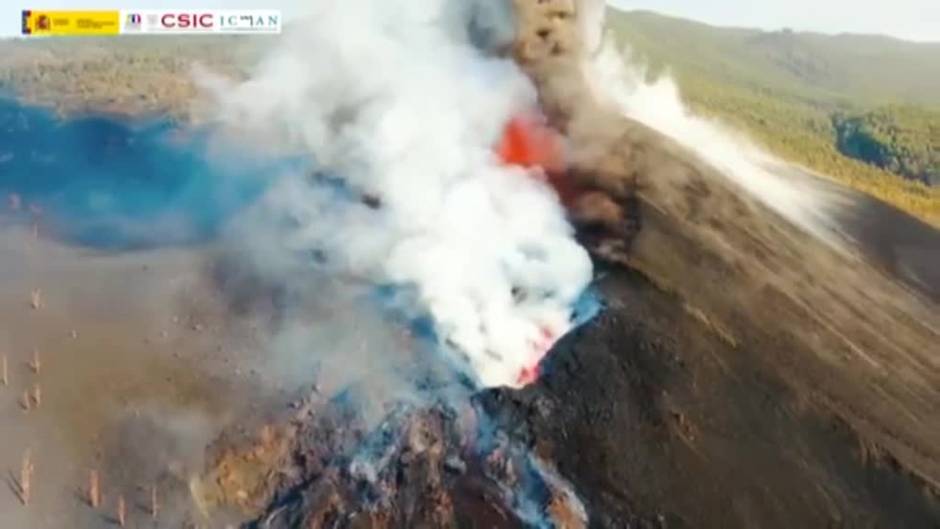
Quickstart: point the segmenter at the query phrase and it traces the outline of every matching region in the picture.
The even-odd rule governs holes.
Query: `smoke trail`
[[[590,54],[583,66],[585,79],[591,92],[590,96],[600,104],[653,128],[679,142],[750,194],[802,229],[832,244],[836,244],[831,228],[832,222],[829,209],[833,206],[812,182],[795,180],[781,175],[785,164],[757,147],[751,142],[715,121],[695,115],[683,104],[677,84],[667,76],[648,83],[645,69],[634,60],[628,50],[622,52],[609,34],[599,42],[595,52]],[[600,36],[604,18],[595,14],[584,23],[599,25],[587,34]],[[592,2],[585,0],[585,6]]]
[[[578,244],[552,189],[520,168],[502,165],[492,150],[509,118],[537,106],[533,87],[511,61],[485,56],[478,45],[499,46],[506,37],[506,13],[492,3],[428,0],[393,3],[377,0],[321,3],[299,32],[288,35],[248,82],[235,86],[216,85],[222,106],[221,120],[288,149],[310,153],[321,173],[318,178],[301,176],[281,182],[267,197],[268,207],[289,220],[286,232],[260,236],[265,249],[315,257],[307,262],[383,284],[412,287],[417,305],[431,316],[437,338],[468,368],[473,379],[482,386],[520,386],[553,342],[571,328],[572,307],[592,277],[590,258]],[[262,260],[276,259],[266,250],[255,257]]]

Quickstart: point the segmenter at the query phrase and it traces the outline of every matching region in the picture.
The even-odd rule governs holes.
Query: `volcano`
[[[600,272],[598,287],[607,307],[596,319],[559,340],[538,367],[523,373],[524,389],[491,388],[474,394],[464,411],[431,406],[407,409],[379,427],[312,426],[332,413],[331,403],[303,409],[319,419],[297,418],[276,466],[285,479],[260,494],[256,527],[931,527],[939,521],[940,447],[940,357],[937,345],[940,327],[930,281],[912,281],[891,271],[927,266],[923,257],[895,257],[889,269],[868,250],[875,247],[861,232],[851,241],[838,238],[852,227],[835,217],[815,233],[674,139],[606,105],[586,79],[579,4],[567,2],[516,3],[517,23],[513,54],[538,89],[543,120],[517,115],[506,124],[495,150],[503,163],[523,167],[552,185]],[[881,216],[899,232],[920,233],[917,243],[931,260],[940,246],[937,232],[898,212]],[[864,200],[781,163],[770,170],[808,183],[807,196],[837,196],[843,205]],[[321,437],[327,434],[384,439],[368,456],[371,466],[357,465],[358,440],[345,448]],[[252,453],[258,442],[250,441],[242,453]]]
[[[727,144],[659,121],[658,109],[625,105],[598,74],[598,2],[566,0],[487,2],[350,0],[331,4],[241,84],[221,85],[222,122],[258,133],[249,145],[302,154],[296,164],[257,164],[259,172],[202,164],[203,151],[176,157],[162,126],[136,137],[131,129],[78,122],[103,133],[77,135],[112,150],[100,160],[36,155],[27,143],[0,164],[10,226],[36,222],[33,232],[1,237],[0,307],[12,322],[0,345],[17,392],[0,411],[12,422],[10,446],[25,448],[3,462],[24,470],[9,483],[20,499],[33,482],[33,500],[0,513],[0,525],[94,527],[128,521],[131,527],[358,528],[649,528],[936,527],[940,521],[940,232],[899,211],[770,157],[727,161]],[[63,165],[78,167],[89,180],[58,180]],[[164,182],[164,161],[182,172]],[[126,165],[137,166],[139,178],[125,180]]]

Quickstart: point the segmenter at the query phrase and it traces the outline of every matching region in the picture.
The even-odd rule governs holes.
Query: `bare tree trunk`
[[[23,394],[20,400],[20,405],[23,410],[27,412],[31,410],[32,404],[32,400],[28,390],[24,390]]]
[[[117,517],[118,523],[120,527],[125,527],[126,523],[126,504],[123,495],[118,497],[117,512]]]
[[[158,495],[158,489],[155,483],[151,488],[150,509],[152,518],[155,520],[157,519],[159,510]]]
[[[41,363],[40,354],[38,348],[33,348],[33,358],[29,366],[32,371],[37,375],[41,374],[41,370],[42,364]]]
[[[39,310],[43,306],[42,301],[42,295],[40,289],[35,289],[31,291],[31,301],[30,305],[33,310]]]
[[[89,505],[94,508],[99,508],[101,504],[100,483],[99,478],[99,474],[97,470],[91,470],[89,475],[88,498]]]
[[[29,505],[31,494],[31,483],[34,470],[32,458],[31,450],[27,450],[24,454],[22,459],[19,483],[19,494],[21,502],[25,506]]]

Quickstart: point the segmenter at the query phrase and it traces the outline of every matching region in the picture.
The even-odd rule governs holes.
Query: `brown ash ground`
[[[864,438],[830,407],[795,387],[774,363],[781,360],[778,342],[735,349],[686,312],[675,295],[662,292],[637,273],[615,271],[604,280],[604,291],[618,300],[593,324],[565,339],[551,356],[540,382],[522,392],[492,391],[481,398],[503,428],[558,464],[560,472],[572,481],[589,508],[592,527],[936,527],[940,517],[940,504],[924,481],[914,478],[889,454]]]

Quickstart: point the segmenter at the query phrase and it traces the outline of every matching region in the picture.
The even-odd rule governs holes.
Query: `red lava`
[[[527,385],[535,382],[538,378],[540,373],[540,369],[538,364],[532,366],[521,369],[517,377],[517,383],[521,385]]]
[[[540,331],[541,339],[532,343],[533,351],[531,362],[528,366],[522,368],[516,378],[517,383],[521,385],[527,385],[536,381],[540,375],[540,363],[554,344],[556,340],[556,334],[552,329],[547,326],[541,326]]]
[[[538,167],[547,172],[563,171],[565,167],[565,161],[563,140],[560,134],[545,124],[536,116],[519,115],[512,118],[506,125],[501,139],[496,149],[499,156],[504,163],[529,168]]]
[[[506,125],[499,143],[495,147],[497,154],[504,163],[530,169],[541,169],[541,171],[530,171],[531,176],[543,181],[552,186],[562,203],[568,205],[572,204],[581,193],[567,175],[568,168],[565,144],[565,140],[562,134],[547,124],[541,114],[530,113],[515,116]]]

